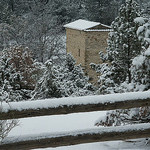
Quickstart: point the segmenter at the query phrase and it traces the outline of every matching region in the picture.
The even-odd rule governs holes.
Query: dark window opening
[[[78,55],[80,58],[80,48],[78,51]]]

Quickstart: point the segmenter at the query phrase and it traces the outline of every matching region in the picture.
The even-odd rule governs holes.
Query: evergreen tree
[[[10,24],[10,23],[12,12],[9,6],[8,0],[1,0],[0,3],[0,17],[1,15],[0,19],[0,23],[5,23]]]
[[[146,18],[139,17],[135,19],[135,22],[137,22],[141,25],[138,29],[137,31],[137,35],[143,46],[142,45],[141,53],[132,60],[132,63],[130,68],[131,74],[131,79],[132,77],[131,83],[127,83],[125,82],[119,85],[121,86],[117,87],[119,88],[121,92],[141,91],[149,90],[150,88],[150,28],[150,24],[148,23]],[[121,110],[109,111],[107,114],[106,118],[102,119],[95,124],[97,125],[111,126],[113,125],[117,126],[118,125],[126,124],[141,123],[150,122],[150,107],[141,107],[139,108],[129,109]]]
[[[85,75],[80,65],[75,65],[76,63],[73,57],[69,54],[66,56],[66,60],[64,65],[59,66],[55,64],[54,64],[52,60],[48,60],[43,66],[45,71],[44,72],[42,76],[37,83],[35,89],[32,94],[33,94],[32,100],[33,99],[37,99],[52,98],[57,97],[55,98],[61,97],[76,96],[93,95],[96,89],[91,85],[93,84],[88,83],[88,79]]]
[[[32,94],[32,99],[38,99],[51,98],[55,97],[57,98],[62,97],[62,92],[57,81],[57,78],[59,78],[59,72],[58,70],[59,68],[53,64],[51,60],[47,60],[44,65],[43,68],[44,66],[44,72],[42,76],[37,83],[35,89]]]
[[[117,1],[117,2],[113,0],[85,0],[85,4],[86,14],[87,19],[93,21],[99,22],[110,25],[111,23],[114,19],[116,16],[117,11],[118,13],[118,7],[120,6],[120,2]]]
[[[118,17],[115,20],[112,24],[113,32],[109,34],[108,46],[107,50],[108,58],[113,65],[115,66],[116,70],[114,73],[116,72],[118,74],[114,75],[114,79],[118,79],[115,81],[119,83],[121,82],[125,82],[123,81],[128,80],[129,84],[131,81],[131,74],[129,69],[131,66],[132,59],[138,54],[140,53],[141,49],[141,42],[139,41],[137,36],[136,33],[138,26],[138,22],[137,24],[134,20],[135,18],[140,16],[140,12],[139,11],[138,6],[134,0],[128,0],[124,6],[121,6]]]
[[[142,43],[143,47],[141,54],[140,54],[133,59],[131,68],[132,82],[134,85],[135,92],[136,91],[143,90],[141,91],[149,90],[150,88],[150,23],[147,22],[139,27],[137,31],[137,36],[138,34],[139,39]],[[147,21],[144,17],[142,21],[142,18],[137,18],[136,20],[138,20],[140,19],[143,23],[145,19]]]
[[[142,47],[141,43],[138,39],[138,37],[136,33],[137,30],[140,25],[139,23],[134,21],[135,18],[140,16],[140,12],[139,12],[137,3],[133,0],[127,0],[125,4],[121,6],[118,17],[115,20],[112,24],[112,28],[113,30],[109,35],[108,42],[108,46],[106,50],[106,54],[105,54],[101,52],[100,56],[104,63],[101,65],[96,65],[95,68],[102,76],[100,76],[100,80],[99,81],[101,85],[100,90],[102,93],[119,92],[117,88],[115,87],[119,87],[120,84],[126,81],[127,83],[131,83],[132,78],[131,77],[131,73],[130,68],[132,63],[132,59],[139,54],[140,54]]]
[[[76,96],[93,95],[95,92],[96,88],[90,83],[89,82],[89,78],[86,76],[85,75],[83,71],[81,66],[80,65],[76,65],[76,61],[75,60],[71,54],[67,54],[66,58],[65,69],[64,69],[65,71],[63,72],[65,76],[64,75],[64,80],[65,80],[67,84],[66,85],[68,85],[67,89],[71,90],[68,92],[71,93],[67,96]],[[70,84],[67,83],[72,83]]]

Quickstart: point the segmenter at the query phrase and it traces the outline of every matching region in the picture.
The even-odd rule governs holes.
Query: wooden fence
[[[139,107],[150,106],[150,95],[143,97],[138,93],[136,94],[134,93],[124,94],[125,98],[117,99],[114,98],[121,96],[120,94],[116,94],[107,96],[97,96],[96,99],[92,103],[92,99],[95,99],[95,96],[90,96],[91,102],[84,100],[82,100],[90,97],[76,98],[54,99],[50,100],[29,102],[22,102],[6,104],[2,105],[0,118],[1,120],[21,118],[28,117],[42,116],[49,115],[54,115],[74,113],[82,112],[99,111],[104,110],[125,109]],[[145,124],[130,125],[119,127],[111,127],[99,128],[95,129],[88,131],[90,130],[75,131],[71,133],[58,133],[53,135],[49,133],[41,135],[30,135],[27,137],[19,137],[19,139],[7,139],[0,145],[0,149],[5,150],[27,150],[35,148],[41,148],[54,147],[71,145],[84,143],[99,142],[104,141],[121,140],[141,138],[150,137],[150,123]],[[41,106],[42,103],[45,103],[46,105]],[[143,92],[142,95],[148,94]],[[68,101],[73,101],[72,104]],[[139,96],[136,95],[139,94]],[[114,99],[116,100],[110,100]]]

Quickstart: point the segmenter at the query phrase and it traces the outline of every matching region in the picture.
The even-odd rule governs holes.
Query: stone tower
[[[85,74],[89,76],[92,83],[96,83],[98,78],[98,77],[95,71],[90,67],[90,63],[101,63],[100,57],[99,56],[99,52],[101,51],[105,51],[107,44],[108,33],[111,31],[111,27],[97,22],[93,22],[79,19],[80,20],[75,21],[65,25],[64,26],[66,29],[66,47],[67,53],[71,53],[74,57],[76,59],[76,63],[79,64],[81,64],[84,70]]]

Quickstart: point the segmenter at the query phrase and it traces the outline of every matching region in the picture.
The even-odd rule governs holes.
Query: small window
[[[80,49],[78,49],[78,55],[80,58]]]
[[[93,77],[89,77],[89,81],[93,81],[95,79]]]

